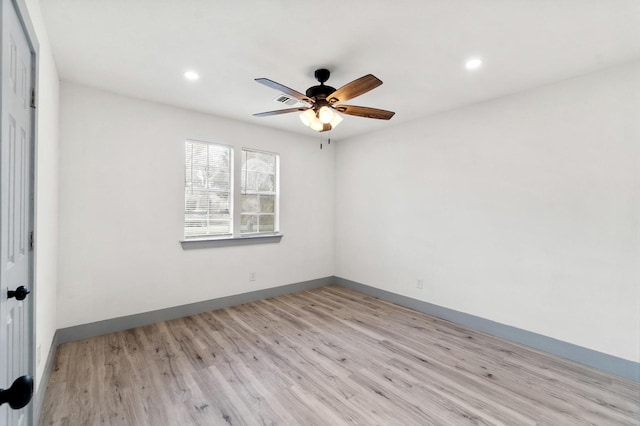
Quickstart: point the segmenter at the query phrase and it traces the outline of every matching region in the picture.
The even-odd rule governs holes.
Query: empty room
[[[640,425],[640,4],[637,0],[479,1],[328,1],[2,0],[1,172],[0,425],[568,425]]]

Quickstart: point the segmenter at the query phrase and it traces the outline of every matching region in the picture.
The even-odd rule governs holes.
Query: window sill
[[[260,235],[239,237],[219,238],[194,238],[180,241],[183,250],[207,248],[235,246],[260,244],[279,243],[283,236],[282,234],[269,234],[267,235]]]

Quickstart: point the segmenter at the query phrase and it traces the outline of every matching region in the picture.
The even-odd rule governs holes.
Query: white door
[[[30,237],[33,227],[32,189],[33,185],[33,133],[32,126],[34,114],[32,104],[33,73],[34,56],[15,4],[10,0],[2,0],[0,15],[2,20],[1,43],[2,56],[0,125],[1,135],[0,168],[0,386],[3,390],[0,394],[0,402],[7,402],[0,405],[0,425],[27,425],[32,423],[31,404],[18,408],[28,403],[32,395],[33,356],[33,326],[32,322],[33,296],[26,293],[32,289],[33,276],[32,271],[33,256]]]

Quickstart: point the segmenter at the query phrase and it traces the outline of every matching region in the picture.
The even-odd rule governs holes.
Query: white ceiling
[[[315,134],[300,123],[296,113],[258,118],[251,114],[286,107],[272,100],[280,93],[254,82],[254,78],[265,77],[302,92],[317,83],[312,76],[315,69],[324,66],[333,72],[327,84],[337,87],[371,72],[385,84],[347,103],[396,111],[390,122],[349,116],[332,133],[334,138],[342,139],[451,109],[558,81],[640,58],[640,0],[321,0],[40,0],[60,79],[246,122],[307,134]],[[471,56],[482,56],[485,65],[476,72],[465,71],[464,61]],[[183,71],[194,69],[202,76],[196,83],[184,80]]]

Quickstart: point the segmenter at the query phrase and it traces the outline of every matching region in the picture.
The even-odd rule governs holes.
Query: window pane
[[[258,215],[247,215],[243,214],[241,217],[241,233],[254,233],[258,232],[258,227],[257,229],[258,221]]]
[[[275,196],[265,195],[261,195],[260,198],[260,212],[263,213],[275,213]]]
[[[272,215],[263,215],[259,216],[259,232],[274,232],[274,216]]]
[[[256,178],[258,179],[256,183],[259,191],[264,192],[274,192],[275,188],[275,176],[271,174],[258,173]]]
[[[228,152],[230,151],[228,147],[211,144],[207,144],[208,146],[208,159],[207,163],[209,167],[227,169],[229,169],[230,165]]]
[[[211,221],[210,220],[207,232],[208,230],[208,235],[225,234],[226,234],[228,229],[229,229],[229,221],[227,220],[222,220],[220,221]]]
[[[276,178],[274,174],[265,173],[257,172],[251,172],[244,170],[241,179],[241,184],[244,189],[243,192],[253,192],[257,191],[266,192],[275,192],[275,180]]]
[[[259,212],[259,202],[258,195],[242,195],[242,213],[255,213]]]
[[[222,190],[228,191],[230,188],[230,176],[229,169],[209,169],[207,173],[207,187],[211,189]]]
[[[230,209],[230,193],[221,193],[217,192],[215,193],[210,193],[208,201],[208,211],[210,216],[212,216],[216,213],[220,214],[221,213],[228,214]]]
[[[264,153],[246,150],[243,150],[246,154],[245,158],[246,166],[243,166],[249,171],[256,172],[260,172],[273,173],[276,167],[276,154]]]
[[[193,188],[205,188],[207,180],[207,168],[205,167],[193,165],[191,172],[191,183]]]
[[[195,166],[207,167],[208,163],[208,153],[207,144],[201,143],[196,143],[191,143],[193,148],[192,151],[192,155],[190,159],[191,163]]]
[[[248,170],[243,170],[241,178],[242,187],[243,189],[242,193],[250,192],[254,192],[257,190],[256,177],[255,173],[246,171]]]

